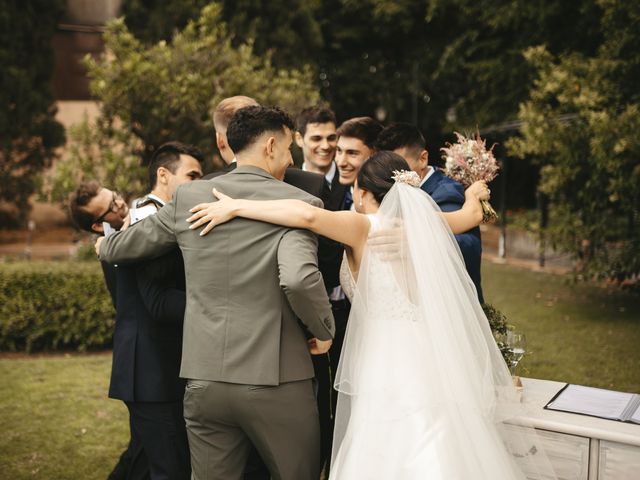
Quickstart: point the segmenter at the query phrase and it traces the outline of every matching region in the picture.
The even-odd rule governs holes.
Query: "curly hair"
[[[288,114],[278,107],[250,106],[239,109],[233,117],[228,127],[227,134],[227,140],[231,149],[236,153],[240,152],[255,142],[256,139],[265,132],[274,132],[284,133],[286,128],[293,130],[294,126],[293,120]]]

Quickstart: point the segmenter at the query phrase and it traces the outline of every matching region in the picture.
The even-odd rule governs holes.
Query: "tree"
[[[640,34],[635,27],[640,19],[640,6],[635,2],[615,2],[611,0],[601,0],[603,41],[594,56],[576,54],[554,56],[545,46],[528,49],[526,57],[538,74],[530,94],[530,99],[521,105],[519,116],[523,122],[522,135],[509,143],[512,152],[521,157],[533,156],[541,167],[540,191],[549,197],[553,222],[547,230],[548,237],[563,250],[573,253],[579,260],[584,272],[623,281],[640,273],[640,258],[637,254],[640,243],[640,141],[637,133],[640,128],[640,94],[635,86],[640,73]]]
[[[184,28],[188,22],[197,19],[203,7],[209,4],[212,0],[129,0],[123,3],[121,13],[124,17],[127,27],[136,38],[147,44],[154,44],[162,40],[170,41],[174,33]]]
[[[64,10],[65,1],[34,0],[20,3],[9,2],[0,9],[0,63],[4,66],[0,94],[0,132],[0,186],[0,201],[14,206],[8,210],[0,210],[0,225],[16,224],[25,219],[29,206],[28,200],[38,186],[38,175],[54,158],[56,148],[65,142],[64,129],[55,119],[56,111],[51,90],[53,59],[51,43],[57,20]]]
[[[254,52],[259,56],[271,52],[274,65],[281,67],[299,67],[316,56],[323,44],[322,33],[316,18],[320,1],[296,0],[272,0],[267,2],[259,0],[228,0],[216,2],[222,7],[221,18],[228,26],[233,35],[232,44],[238,46],[251,40],[254,45]],[[161,40],[170,41],[175,32],[183,28],[191,20],[197,19],[203,7],[214,2],[206,0],[132,0],[124,3],[122,13],[128,28],[137,38],[146,43],[152,44]]]
[[[204,8],[200,17],[175,34],[170,42],[162,41],[147,47],[130,33],[122,18],[109,23],[105,34],[107,53],[97,60],[87,57],[86,62],[91,80],[92,93],[101,101],[103,117],[109,121],[118,120],[123,129],[141,141],[143,159],[148,159],[155,148],[166,141],[175,139],[197,145],[210,154],[214,148],[214,137],[210,110],[224,97],[239,94],[254,96],[260,103],[279,105],[294,113],[320,98],[313,84],[311,70],[306,65],[298,69],[275,68],[268,53],[260,58],[254,54],[251,41],[233,47],[226,25],[221,18],[221,5],[213,4]]]
[[[143,168],[136,152],[141,150],[142,144],[131,133],[113,125],[102,117],[90,122],[86,116],[82,122],[70,127],[66,155],[56,161],[54,169],[50,169],[43,177],[43,186],[41,191],[49,202],[57,202],[66,206],[69,194],[83,181],[96,180],[120,193],[125,199],[130,200],[148,190],[147,171]]]
[[[320,98],[312,83],[310,68],[290,69],[274,67],[269,54],[259,57],[254,54],[252,42],[245,42],[234,48],[225,23],[221,19],[221,5],[213,4],[204,8],[199,18],[188,22],[183,31],[176,31],[169,42],[162,40],[152,45],[144,44],[129,31],[122,18],[108,23],[105,34],[106,51],[99,59],[87,57],[85,61],[91,78],[91,90],[101,104],[101,114],[95,122],[86,121],[72,129],[68,157],[57,162],[55,170],[46,177],[43,192],[48,198],[63,202],[80,180],[94,178],[130,197],[144,193],[146,172],[144,166],[157,146],[169,140],[176,140],[197,145],[211,158],[216,146],[210,109],[225,97],[238,94],[250,95],[263,104],[277,104],[294,113]]]

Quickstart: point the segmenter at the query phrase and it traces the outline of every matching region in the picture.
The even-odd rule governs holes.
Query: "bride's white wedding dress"
[[[454,239],[433,201],[417,188],[398,183],[392,188],[375,216],[370,216],[371,232],[391,226],[402,233],[395,256],[366,248],[356,283],[344,258],[340,276],[343,289],[353,304],[335,383],[339,393],[330,476],[331,480],[359,479],[502,480],[524,479],[523,467],[531,478],[555,478],[530,428],[504,428],[503,421],[517,416],[521,409],[508,371],[497,348]],[[522,458],[528,465],[518,464],[505,447],[506,443],[527,454]]]

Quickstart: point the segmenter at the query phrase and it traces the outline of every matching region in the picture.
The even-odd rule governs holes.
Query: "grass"
[[[2,430],[0,437],[0,479],[80,480],[105,479],[128,442],[127,408],[120,402],[106,398],[112,356],[107,353],[89,355],[64,355],[21,357],[4,356],[0,360],[0,415]],[[526,334],[530,352],[523,361],[521,375],[550,379],[640,393],[640,298],[588,285],[570,285],[562,277],[486,262],[483,269],[483,284],[487,300],[506,314],[510,322]]]
[[[24,479],[65,480],[105,479],[128,443],[128,416],[123,402],[107,399],[107,393],[111,360],[111,354],[69,355],[23,358],[0,358],[0,416],[2,427],[0,438],[0,477],[4,479],[20,480]]]
[[[640,297],[629,294],[592,285],[569,283],[565,277],[508,266],[483,262],[483,287],[486,301],[502,311],[516,328],[526,335],[528,353],[519,368],[519,375],[561,381],[636,393],[640,393]]]

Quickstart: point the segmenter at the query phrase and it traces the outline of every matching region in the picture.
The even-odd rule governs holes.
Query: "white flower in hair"
[[[416,187],[420,187],[420,178],[418,174],[414,171],[398,170],[393,171],[392,179],[397,183],[404,183]]]

